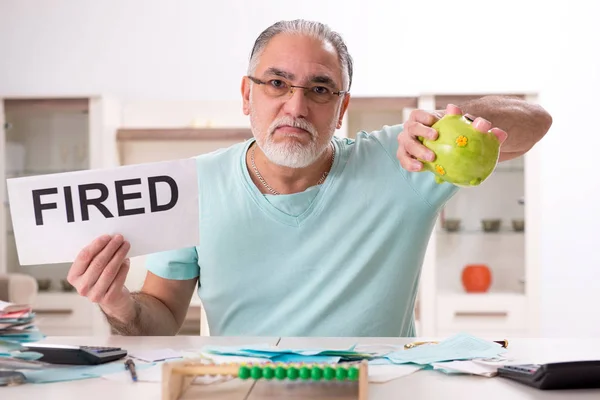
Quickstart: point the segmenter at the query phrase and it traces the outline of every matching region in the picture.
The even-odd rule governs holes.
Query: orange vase
[[[465,291],[471,293],[480,293],[487,292],[492,282],[492,277],[490,268],[484,264],[470,264],[465,266],[462,272],[462,281]]]

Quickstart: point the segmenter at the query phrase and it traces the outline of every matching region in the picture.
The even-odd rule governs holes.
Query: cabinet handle
[[[37,314],[56,315],[68,315],[73,313],[73,310],[69,309],[54,309],[52,310],[33,310],[33,312]]]
[[[507,317],[508,313],[505,311],[490,312],[486,311],[477,312],[473,311],[474,312],[462,311],[457,311],[459,312],[455,312],[455,317]]]

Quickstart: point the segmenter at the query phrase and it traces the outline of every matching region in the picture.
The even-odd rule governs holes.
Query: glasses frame
[[[289,92],[290,98],[293,94],[295,89],[304,89],[304,94],[306,97],[307,92],[313,88],[299,85],[293,85],[283,78],[272,78],[274,79],[283,81],[289,84]],[[270,81],[264,81],[260,79],[253,76],[248,75],[247,77],[256,84],[261,85],[267,85]],[[336,96],[339,98],[346,94],[350,92],[341,90],[339,91],[334,91],[330,88],[332,96]],[[328,101],[324,103],[316,103],[319,104],[326,104],[331,101]],[[334,97],[331,98],[334,99]]]

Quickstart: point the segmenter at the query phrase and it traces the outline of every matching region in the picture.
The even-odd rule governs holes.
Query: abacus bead
[[[252,379],[257,380],[261,378],[262,376],[262,368],[259,366],[253,366],[251,369],[250,374],[252,378]]]
[[[323,375],[323,371],[321,367],[317,366],[315,366],[311,368],[311,376],[313,380],[318,380],[322,379]]]
[[[295,367],[292,366],[288,368],[287,375],[288,379],[293,380],[297,379],[298,377],[298,369]]]
[[[275,370],[275,376],[278,380],[282,380],[286,378],[287,377],[287,373],[285,368],[281,366],[277,366]]]
[[[324,379],[327,380],[332,380],[335,376],[335,369],[330,366],[325,366],[324,369]]]
[[[244,380],[249,378],[250,376],[250,368],[246,366],[241,366],[238,371],[238,376],[239,378]]]
[[[336,378],[341,381],[346,379],[347,373],[347,371],[345,367],[339,366],[340,367],[336,368]]]
[[[356,367],[353,366],[348,369],[348,378],[353,381],[358,380],[359,371],[360,370]]]
[[[311,377],[311,373],[309,368],[306,366],[302,366],[299,371],[299,375],[301,379],[306,380],[310,378]]]
[[[265,366],[263,370],[263,378],[267,380],[271,380],[274,376],[274,370],[272,367],[268,366]]]

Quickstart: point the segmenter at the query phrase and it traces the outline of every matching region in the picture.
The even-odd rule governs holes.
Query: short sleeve
[[[380,130],[374,131],[368,134],[377,139],[387,154],[397,166],[401,173],[408,182],[414,191],[428,204],[435,209],[438,210],[449,200],[453,197],[455,193],[459,190],[458,186],[448,183],[436,183],[434,174],[428,171],[412,172],[403,168],[397,158],[397,153],[399,145],[398,140],[398,136],[403,130],[403,124],[389,126],[385,126]]]
[[[186,280],[198,277],[200,273],[197,251],[195,247],[187,248],[161,252],[151,254],[146,257],[146,266],[147,270],[160,277],[175,280]]]

